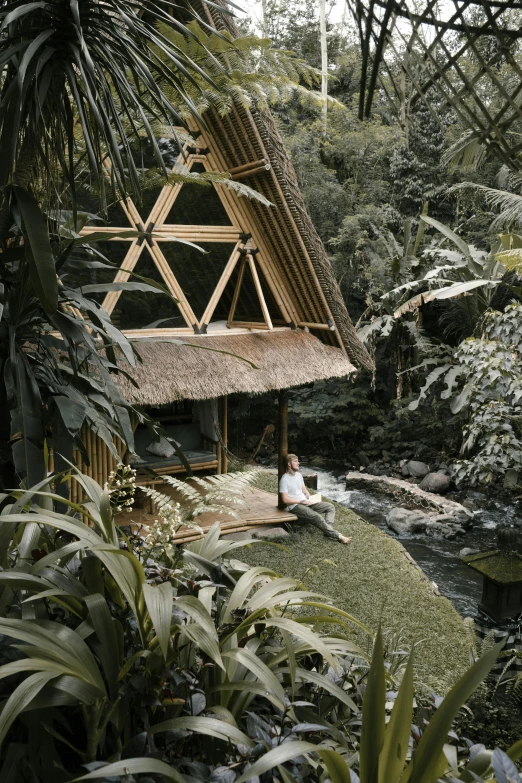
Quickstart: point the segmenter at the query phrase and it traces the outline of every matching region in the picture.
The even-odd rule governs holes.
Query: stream
[[[522,525],[522,518],[516,505],[505,498],[499,499],[476,493],[474,510],[475,516],[473,527],[465,535],[453,541],[419,535],[411,536],[397,536],[386,526],[385,517],[389,509],[397,505],[397,500],[390,496],[358,490],[347,490],[345,486],[345,472],[317,470],[319,492],[352,510],[368,522],[378,527],[392,537],[398,538],[430,580],[435,582],[441,594],[448,598],[462,616],[474,616],[482,592],[482,577],[464,564],[458,554],[463,547],[481,550],[496,548],[496,533],[498,526],[506,524]],[[451,497],[462,503],[463,493],[453,493]]]

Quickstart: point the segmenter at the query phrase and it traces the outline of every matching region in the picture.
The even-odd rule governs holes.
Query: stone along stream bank
[[[473,512],[472,523],[463,534],[451,539],[429,535],[425,532],[413,534],[393,532],[386,523],[386,518],[390,511],[402,503],[396,497],[364,488],[352,489],[346,487],[346,473],[334,469],[330,471],[318,470],[318,491],[325,496],[349,508],[367,521],[393,537],[397,538],[430,580],[436,584],[441,594],[449,599],[462,616],[472,616],[475,612],[482,592],[482,577],[463,563],[460,554],[463,549],[482,551],[496,547],[497,527],[507,524],[522,525],[522,518],[516,504],[506,497],[490,497],[485,493],[471,490],[451,493],[451,499],[463,504]]]

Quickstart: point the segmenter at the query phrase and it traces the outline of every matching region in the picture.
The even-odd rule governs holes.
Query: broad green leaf
[[[281,684],[275,675],[261,659],[253,652],[247,648],[238,648],[222,653],[223,658],[230,659],[243,666],[254,675],[265,688],[273,693],[279,700],[284,711],[285,692]]]
[[[357,706],[346,692],[328,677],[317,672],[300,668],[296,668],[296,678],[304,682],[312,682],[327,691],[333,696],[350,708],[355,713],[359,712]]]
[[[427,215],[422,214],[420,217],[421,221],[435,228],[444,236],[452,241],[465,256],[467,258],[471,258],[469,247],[466,242],[448,227],[442,223]]]
[[[325,658],[335,670],[338,670],[339,664],[336,658],[330,651],[319,635],[315,633],[310,629],[286,617],[281,618],[259,619],[258,622],[264,624],[267,628],[273,627],[284,630],[310,644],[321,655]]]
[[[389,721],[385,731],[383,747],[379,757],[379,766],[378,783],[395,783],[404,769],[411,730],[414,692],[413,673],[413,652],[409,659]]]
[[[218,634],[211,616],[200,600],[194,596],[178,596],[175,600],[175,606],[183,611],[193,620],[199,624],[207,631],[209,635],[218,640]]]
[[[371,665],[366,682],[366,688],[363,699],[362,722],[360,745],[360,768],[359,775],[361,783],[378,783],[378,775],[379,755],[383,747],[385,724],[385,698],[386,690],[383,646],[381,629],[379,628],[374,645]]]
[[[298,756],[306,753],[315,752],[319,752],[319,747],[309,742],[299,741],[294,741],[290,742],[285,742],[264,755],[251,766],[248,770],[235,780],[235,783],[246,783],[254,777],[262,775],[269,770]]]
[[[0,632],[27,643],[37,650],[41,656],[60,662],[75,672],[75,675],[89,682],[99,690],[101,694],[105,695],[105,688],[104,683],[93,655],[86,644],[75,631],[62,624],[45,620],[30,621],[15,619],[0,618]],[[29,656],[32,648],[28,647],[24,649]]]
[[[188,716],[186,717],[174,718],[153,726],[149,729],[149,733],[154,734],[166,731],[173,731],[183,729],[189,730],[206,735],[212,736],[227,742],[231,741],[237,745],[245,745],[252,748],[255,744],[253,740],[241,731],[228,723],[215,718],[196,716]]]
[[[223,684],[215,686],[211,691],[228,695],[233,692],[245,693],[249,695],[256,695],[266,699],[272,703],[277,710],[281,710],[281,701],[273,694],[257,681],[249,680],[241,681],[228,681]]]
[[[500,281],[494,280],[479,279],[460,283],[456,283],[448,287],[429,292],[425,296],[425,301],[442,300],[456,297],[475,289],[487,285],[499,285]]]
[[[153,626],[158,638],[164,659],[167,660],[170,635],[173,601],[173,588],[171,582],[165,582],[157,586],[153,586],[148,584],[143,584],[143,593]]]
[[[2,743],[10,727],[19,714],[25,709],[45,685],[57,676],[57,672],[37,672],[24,680],[14,691],[6,702],[0,715],[0,744]]]
[[[84,600],[89,612],[100,646],[97,652],[102,665],[112,698],[116,698],[116,686],[119,669],[118,651],[119,647],[115,624],[104,596],[98,593],[93,595],[86,596]]]
[[[331,783],[350,783],[350,773],[349,768],[343,757],[336,751],[328,749],[319,749],[318,752],[328,771]],[[391,783],[391,779],[387,782]]]
[[[459,680],[435,712],[421,738],[413,760],[408,766],[407,770],[411,767],[411,783],[434,783],[437,779],[437,767],[443,747],[447,740],[448,733],[458,712],[473,692],[485,678],[495,663],[504,645],[504,640],[485,653]]]
[[[45,311],[51,315],[55,313],[58,307],[58,284],[53,254],[45,218],[34,196],[22,187],[14,184],[13,189],[22,218],[24,239],[26,244],[26,253],[29,264],[30,276],[36,293]]]
[[[150,774],[160,775],[169,780],[174,781],[174,783],[185,783],[185,779],[179,772],[169,765],[162,761],[152,758],[135,758],[115,762],[99,768],[83,776],[74,779],[73,783],[80,781],[93,780],[99,778],[103,778],[127,775]]]
[[[224,666],[219,648],[218,643],[214,637],[214,635],[210,635],[207,630],[196,623],[190,623],[179,626],[180,634],[184,635],[202,649],[220,668],[224,669]]]
[[[255,567],[250,569],[241,576],[234,588],[229,598],[223,618],[223,624],[230,623],[233,618],[233,612],[237,609],[242,607],[255,584],[269,577],[274,577],[278,575],[272,570],[262,567]]]

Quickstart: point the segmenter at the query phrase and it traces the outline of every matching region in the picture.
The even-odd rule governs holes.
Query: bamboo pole
[[[257,322],[251,321],[253,322],[243,321],[234,321],[230,323],[232,327],[242,328],[250,330],[254,329],[255,330],[269,330],[269,326],[264,322]]]
[[[138,261],[143,248],[138,244],[137,240],[131,243],[127,253],[115,275],[114,282],[127,282]],[[106,311],[111,314],[121,294],[121,290],[114,292],[108,292],[103,301],[103,306]]]
[[[237,226],[219,225],[179,224],[168,224],[164,223],[154,228],[154,233],[171,232],[178,234],[218,234],[235,236],[236,238],[241,229]]]
[[[161,273],[163,278],[172,294],[178,301],[177,305],[181,314],[184,318],[187,326],[193,327],[198,321],[187,300],[183,291],[163,254],[160,249],[156,240],[152,240],[152,246],[146,246]]]
[[[244,274],[246,261],[244,257],[242,257],[235,288],[227,322],[226,324],[230,326],[233,320],[239,296],[240,290],[242,285]]]
[[[329,330],[334,331],[335,329],[331,329],[331,327],[327,324],[315,323],[299,321],[297,326],[302,328],[305,327],[311,329],[325,330]]]
[[[235,247],[230,258],[214,291],[199,323],[200,327],[209,323],[216,308],[220,298],[235,268],[237,263],[241,256],[239,249],[240,242],[238,242]]]
[[[279,425],[278,434],[279,438],[278,451],[278,488],[280,479],[286,471],[286,457],[288,453],[288,391],[284,389],[279,392],[279,404],[278,411]],[[278,492],[278,508],[284,510],[286,505],[282,502],[281,493]]]
[[[306,259],[308,268],[311,276],[315,283],[318,294],[324,309],[327,315],[327,319],[334,320],[324,292],[318,278],[312,261],[298,227],[295,223],[294,219],[277,177],[274,172],[273,180],[279,196],[281,200],[283,209],[287,216],[287,219],[293,223],[295,227],[295,234],[304,257]],[[252,128],[254,133],[262,149],[264,149],[264,145],[256,125],[253,121]],[[339,331],[336,329],[336,334],[337,340],[341,348],[345,350]]]
[[[255,287],[264,317],[265,322],[269,330],[273,329],[272,322],[270,316],[263,293],[254,259],[250,253],[247,257]]]
[[[229,174],[233,175],[246,170],[259,167],[270,163],[266,158],[262,158],[257,160],[246,163],[238,166],[230,167],[227,170]]]
[[[221,467],[221,473],[228,473],[228,456],[227,452],[228,440],[228,396],[224,395],[222,399],[222,412],[221,435],[224,446],[222,450]]]
[[[290,314],[292,307],[290,300],[283,303],[286,297],[286,290],[281,280],[277,283],[278,277],[278,272],[273,277],[272,270],[267,275],[268,269],[264,269],[267,282],[278,305],[285,322],[291,322],[297,320],[297,315],[294,319]],[[246,207],[227,190],[223,190],[223,198],[228,201],[232,213],[238,216],[237,222],[245,228],[253,228],[252,223],[252,218],[247,216]],[[269,256],[264,241],[261,237],[256,235],[255,240],[257,245]],[[218,168],[219,155],[216,149],[216,162],[209,152],[209,161],[214,161],[214,167]],[[225,162],[221,161],[221,168]]]
[[[103,488],[108,479],[108,472],[109,474],[108,466],[108,462],[109,450],[107,445],[103,441],[101,445],[102,447],[102,458],[101,475],[102,481],[101,479],[100,483]]]
[[[286,285],[281,278],[279,269],[270,264],[270,275],[266,275],[268,284],[272,287],[272,292],[281,310],[282,316],[286,322],[295,322],[299,319],[293,303],[288,294]],[[251,223],[256,222],[252,215],[248,215],[246,206],[242,204],[240,199],[234,197],[232,193],[225,189],[222,197],[228,201],[232,213],[238,216],[237,222],[246,230],[251,230],[256,244],[268,259],[271,259],[271,254],[264,240],[263,231],[258,234]],[[208,154],[209,163],[213,161],[215,169],[227,169],[221,149],[214,142],[214,138],[205,136],[205,140],[212,152]],[[216,122],[221,128],[222,132],[225,132],[219,117],[215,117]]]
[[[91,430],[91,441],[92,455],[91,459],[92,467],[92,476],[95,481],[98,481],[98,450],[97,435]]]
[[[257,168],[247,170],[233,175],[232,177],[234,181],[240,180],[252,176],[256,176],[261,174],[266,173],[271,170],[271,164],[267,164]]]
[[[286,233],[281,226],[279,221],[275,220],[273,224],[279,238],[279,243],[285,255],[290,258],[295,257],[295,253],[289,243]],[[277,178],[275,172],[272,180],[275,185],[278,194],[281,201],[281,206],[290,222],[295,226],[295,222],[289,208]],[[311,266],[311,261],[299,231],[296,226],[296,235],[305,257]],[[265,150],[264,144],[255,123],[252,123],[252,128],[260,149]],[[305,285],[303,284],[301,292],[302,296],[308,303],[313,313],[315,309]],[[233,122],[229,122],[231,127],[240,147],[242,142],[239,139]],[[219,116],[214,114],[214,118],[225,132],[223,125]],[[253,149],[251,140],[248,134],[246,134],[246,143]],[[319,290],[322,295],[322,290],[319,285]],[[297,316],[294,321],[300,320]]]

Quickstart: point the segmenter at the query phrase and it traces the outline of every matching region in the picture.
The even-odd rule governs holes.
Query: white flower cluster
[[[184,522],[180,503],[164,504],[158,512],[158,518],[150,528],[146,540],[147,546],[151,548],[161,547],[166,548],[174,544],[176,535],[179,528]]]
[[[116,469],[109,474],[108,479],[107,488],[109,493],[111,505],[116,513],[124,511],[130,513],[133,505],[136,488],[135,480],[136,478],[136,470],[130,466],[119,464]]]

